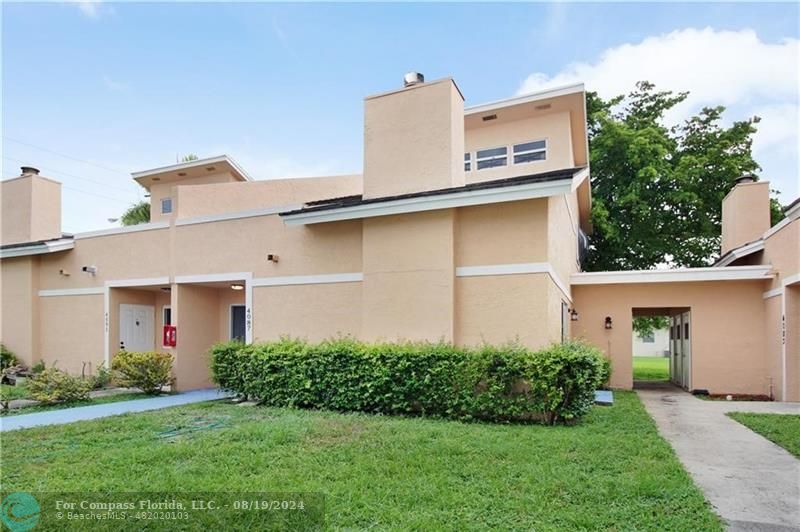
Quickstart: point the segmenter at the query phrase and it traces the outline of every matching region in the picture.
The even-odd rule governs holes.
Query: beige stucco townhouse
[[[178,389],[210,386],[207,351],[213,343],[235,337],[254,343],[289,335],[316,340],[347,334],[366,340],[422,339],[471,344],[517,341],[534,348],[572,336],[585,338],[603,349],[614,361],[613,387],[631,388],[631,321],[637,315],[670,314],[672,380],[687,389],[723,393],[771,394],[778,399],[800,401],[800,205],[796,201],[782,223],[770,228],[767,183],[743,179],[724,200],[722,258],[714,267],[685,270],[581,273],[580,260],[591,227],[589,217],[591,201],[584,88],[576,85],[467,108],[453,79],[426,82],[409,75],[406,86],[364,99],[364,175],[255,181],[227,155],[133,173],[133,178],[151,194],[151,223],[65,236],[60,230],[60,184],[25,166],[22,175],[2,182],[2,341],[29,366],[40,360],[72,372],[94,371],[101,362],[108,364],[118,350],[163,350],[174,355]],[[174,346],[163,334],[165,324],[175,328]]]

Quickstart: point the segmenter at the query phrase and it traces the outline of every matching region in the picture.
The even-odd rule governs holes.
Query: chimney
[[[422,83],[424,83],[424,75],[420,73],[411,71],[405,74],[404,77],[404,87],[408,87]]]
[[[464,155],[464,112],[463,97],[451,77],[426,83],[422,74],[411,72],[404,75],[404,88],[365,97],[364,132],[364,198],[371,198],[426,191],[464,185],[463,159]]]
[[[39,175],[40,172],[39,169],[31,166],[22,166],[21,169],[21,176],[35,175]]]
[[[20,177],[4,180],[0,186],[0,192],[2,212],[2,229],[0,237],[3,245],[61,238],[61,183],[39,175],[39,170],[31,166],[22,166]]]
[[[731,250],[761,238],[771,225],[770,216],[769,182],[765,181],[758,181],[754,175],[743,175],[735,180],[735,186],[724,198],[722,204],[722,242],[721,251],[723,255]]]

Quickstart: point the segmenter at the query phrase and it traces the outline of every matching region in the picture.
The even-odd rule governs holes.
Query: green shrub
[[[232,342],[215,345],[211,350],[212,372],[215,382],[224,389],[252,397],[268,405],[407,415],[420,415],[461,419],[478,419],[492,421],[542,420],[550,424],[577,419],[588,411],[594,400],[594,392],[607,378],[608,364],[599,351],[585,344],[573,343],[554,345],[540,352],[534,352],[517,345],[495,347],[465,348],[443,343],[392,343],[368,344],[345,338],[313,344],[293,338],[251,346]]]
[[[16,365],[18,361],[14,353],[7,348],[4,344],[0,343],[0,371],[1,371]]]
[[[105,362],[103,362],[98,365],[94,375],[90,377],[90,381],[92,389],[101,389],[107,387],[111,383],[112,377],[111,370],[105,366]]]
[[[68,402],[85,401],[89,399],[90,383],[77,376],[73,376],[55,367],[51,367],[31,376],[26,383],[27,390],[32,398],[46,404],[61,402]]]
[[[169,354],[154,352],[134,352],[120,351],[114,358],[112,363],[115,379],[122,386],[137,388],[148,394],[154,395],[159,393],[162,387],[173,384],[172,371],[173,358]]]
[[[35,374],[41,373],[41,372],[45,370],[45,362],[41,360],[34,364],[31,368],[31,372]]]

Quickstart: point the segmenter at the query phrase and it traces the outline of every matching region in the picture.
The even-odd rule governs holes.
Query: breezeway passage
[[[156,397],[113,403],[94,405],[20,415],[10,417],[0,418],[0,432],[49,425],[56,425],[100,418],[129,413],[140,412],[225,398],[229,395],[216,389],[205,389],[181,393],[173,395]]]

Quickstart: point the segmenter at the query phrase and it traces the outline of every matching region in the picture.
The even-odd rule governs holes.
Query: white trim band
[[[781,287],[782,288],[778,288],[764,292],[763,295],[763,299],[768,299],[774,297],[783,295],[784,291],[785,290]]]
[[[522,200],[553,196],[571,192],[572,177],[564,179],[511,186],[473,190],[377,202],[359,204],[338,208],[282,215],[285,225],[301,225],[409,213]]]
[[[111,280],[105,282],[105,286],[109,288],[138,287],[145,286],[170,285],[170,279],[167,275],[163,277],[147,278],[139,278],[119,280]]]
[[[716,281],[755,280],[766,280],[774,277],[771,265],[761,265],[759,266],[745,266],[723,267],[694,268],[667,270],[648,270],[605,272],[587,272],[572,274],[571,279],[571,285],[620,284],[644,283],[683,282]]]
[[[39,297],[48,297],[71,296],[96,295],[100,295],[104,294],[105,288],[103,287],[88,287],[86,288],[56,289],[51,289],[39,290],[38,293]]]
[[[164,229],[169,228],[169,221],[160,221],[115,228],[78,233],[73,236],[75,240],[105,236],[130,233],[153,230]]]
[[[764,250],[764,241],[760,238],[759,240],[743,245],[728,252],[725,257],[717,261],[714,266],[719,267],[726,266],[739,259],[749,255]]]
[[[358,272],[356,273],[345,273],[331,274],[309,275],[282,276],[259,278],[253,279],[253,286],[257,287],[272,286],[306,285],[309,284],[323,284],[338,283],[359,282],[363,281],[363,273]]]
[[[202,215],[175,220],[175,226],[180,226],[198,224],[255,217],[273,215],[296,209],[299,209],[303,206],[299,204],[287,205],[241,211],[230,213],[226,213],[210,215]]]
[[[465,108],[464,111],[465,116],[482,113],[507,107],[571,94],[579,93],[584,91],[584,83],[577,83],[553,88],[524,95],[506,99],[489,102]]]
[[[175,276],[174,281],[177,284],[203,283],[216,282],[239,281],[247,281],[252,279],[252,272],[232,272],[230,273],[204,274],[194,275]]]
[[[74,248],[74,241],[71,239],[61,239],[48,242],[0,250],[0,259],[17,257],[51,253],[69,250]]]
[[[538,263],[519,263],[456,267],[455,274],[456,277],[497,276],[508,275],[531,274],[548,274],[553,282],[566,297],[572,302],[571,289],[559,278],[551,264],[547,262],[540,262]]]

